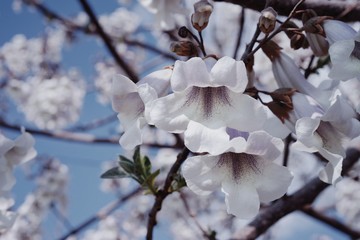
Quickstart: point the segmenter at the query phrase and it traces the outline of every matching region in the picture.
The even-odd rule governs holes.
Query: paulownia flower
[[[329,103],[330,91],[322,91],[314,86],[306,80],[304,76],[299,69],[299,68],[291,58],[286,54],[282,52],[280,47],[274,42],[269,42],[268,45],[263,47],[264,53],[269,57],[272,62],[272,68],[275,79],[277,83],[280,88],[295,88],[299,92],[310,96],[318,101],[322,106],[327,107]]]
[[[285,194],[292,179],[292,175],[287,168],[276,164],[272,162],[280,155],[283,144],[281,140],[270,136],[266,133],[261,131],[248,134],[242,134],[247,140],[240,136],[233,139],[233,144],[229,145],[228,151],[219,155],[204,155],[191,157],[187,159],[182,168],[182,172],[189,188],[194,192],[201,195],[206,195],[220,188],[225,194],[225,199],[228,213],[232,214],[240,218],[248,219],[253,217],[259,212],[260,202],[268,202],[279,198]]]
[[[338,80],[346,80],[354,78],[360,79],[360,31],[351,39],[338,41],[332,44],[329,50],[330,58],[331,58],[332,66],[329,76],[330,78]]]
[[[292,145],[300,150],[311,152],[319,152],[323,157],[329,161],[325,168],[320,173],[320,179],[325,182],[335,184],[341,177],[342,161],[345,156],[345,150],[343,146],[344,140],[353,138],[359,136],[360,132],[360,122],[354,118],[354,111],[339,95],[325,112],[319,105],[308,97],[302,94],[296,93],[292,96],[294,110],[289,113],[289,118],[284,122],[292,132],[296,134],[297,142]]]
[[[209,72],[205,63],[201,58],[195,57],[185,62],[181,61],[176,61],[171,79],[171,85],[174,93],[162,98],[157,99],[152,103],[147,116],[152,123],[159,128],[171,132],[178,133],[185,132],[185,138],[191,135],[200,139],[206,135],[194,136],[198,134],[204,134],[207,129],[213,130],[229,128],[233,128],[242,131],[250,131],[259,130],[263,125],[266,118],[266,114],[262,105],[254,99],[247,95],[243,94],[248,82],[245,67],[243,62],[232,59],[228,57],[224,57],[218,60]],[[211,141],[216,141],[216,136],[211,135],[199,144],[204,147]],[[208,149],[201,149],[207,151]]]
[[[149,74],[136,84],[131,81],[128,77],[122,75],[118,75],[113,79],[112,92],[112,106],[114,110],[119,113],[118,117],[124,129],[124,133],[119,140],[120,145],[126,149],[130,150],[142,143],[142,139],[141,130],[147,122],[145,119],[144,114],[146,104],[150,104],[153,100],[168,93],[170,85],[170,77],[173,70],[167,69],[163,69]]]

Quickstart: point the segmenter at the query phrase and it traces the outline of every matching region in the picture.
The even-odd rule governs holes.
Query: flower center
[[[235,153],[229,152],[221,155],[217,165],[220,168],[225,167],[229,170],[229,174],[231,171],[233,180],[238,181],[243,177],[247,176],[249,172],[249,171],[257,173],[261,172],[256,163],[256,157],[253,155],[248,154],[244,153]]]
[[[185,105],[189,105],[194,103],[199,105],[202,109],[203,113],[204,118],[209,118],[212,116],[215,109],[217,105],[231,105],[229,95],[226,87],[206,87],[202,88],[198,87],[193,87],[191,91],[188,93],[187,98]]]
[[[360,42],[356,41],[355,40],[355,45],[353,50],[351,54],[351,56],[352,56],[360,60]]]

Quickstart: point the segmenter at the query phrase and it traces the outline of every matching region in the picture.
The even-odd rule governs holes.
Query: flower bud
[[[262,32],[266,34],[267,34],[273,31],[275,27],[276,23],[277,12],[271,7],[268,7],[261,12],[261,15],[259,19],[259,27]]]
[[[182,38],[186,38],[188,36],[189,32],[189,31],[186,26],[182,26],[178,31],[178,35]]]
[[[170,48],[170,50],[180,56],[196,56],[198,55],[198,51],[196,46],[195,46],[193,42],[189,41],[179,41],[171,43]]]
[[[199,31],[202,31],[208,24],[210,16],[213,10],[213,6],[206,0],[202,0],[194,4],[194,11],[196,11],[192,14],[191,19],[193,27]]]
[[[305,49],[309,47],[309,44],[305,36],[306,35],[300,34],[295,34],[291,37],[290,42],[290,47],[296,50],[300,48],[304,48]]]

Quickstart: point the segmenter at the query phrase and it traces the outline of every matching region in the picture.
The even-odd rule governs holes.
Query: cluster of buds
[[[308,9],[303,13],[302,17],[302,21],[304,25],[304,29],[306,33],[306,37],[313,52],[314,52],[315,56],[324,56],[328,54],[329,43],[326,41],[325,36],[324,30],[321,24],[325,20],[330,18],[328,17],[318,17],[314,10]]]
[[[294,22],[290,21],[288,21],[284,26],[288,30],[285,30],[286,35],[287,35],[290,40],[290,47],[296,50],[302,48],[306,49],[307,48],[309,47],[309,44],[307,39],[304,34],[296,30],[300,29]]]
[[[209,20],[211,14],[213,10],[213,6],[206,0],[202,0],[194,4],[194,12],[191,17],[191,21],[194,28],[200,32],[201,31],[207,27]]]
[[[272,7],[268,7],[261,12],[261,15],[259,19],[259,28],[263,33],[268,34],[274,30],[276,23],[277,13]]]

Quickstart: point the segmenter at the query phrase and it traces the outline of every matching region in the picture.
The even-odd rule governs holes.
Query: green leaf
[[[135,167],[133,162],[125,157],[121,156],[119,156],[119,164],[120,166],[125,172],[130,174],[134,174]]]
[[[113,167],[115,168],[112,168],[108,170],[100,176],[102,177],[100,178],[112,179],[117,178],[121,178],[132,177],[129,174],[123,171],[118,167]]]
[[[158,175],[159,175],[160,171],[160,169],[156,170],[156,171],[149,175],[148,176],[145,180],[142,185],[143,187],[147,187],[149,189],[150,193],[154,194],[154,195],[156,194],[158,189],[156,185],[155,187],[155,180]]]

